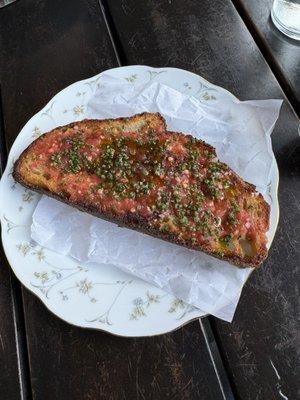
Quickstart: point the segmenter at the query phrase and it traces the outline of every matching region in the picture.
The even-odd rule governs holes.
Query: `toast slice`
[[[189,248],[202,251],[242,267],[258,267],[267,255],[267,242],[266,233],[269,227],[269,206],[253,185],[245,182],[228,167],[217,159],[214,148],[202,141],[181,133],[166,131],[165,120],[158,114],[144,113],[128,118],[121,118],[113,120],[85,120],[57,128],[43,135],[32,143],[21,155],[14,165],[13,175],[16,181],[31,189],[55,198],[81,210],[110,221]]]

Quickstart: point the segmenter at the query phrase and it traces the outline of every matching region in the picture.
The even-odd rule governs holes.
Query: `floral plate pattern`
[[[12,167],[22,150],[43,133],[61,125],[85,118],[86,105],[96,89],[101,87],[101,73],[91,78],[74,83],[57,94],[42,110],[32,117],[20,132],[10,152],[8,163],[0,184],[0,207],[2,227],[2,239],[5,252],[12,268],[17,277],[28,289],[39,297],[51,312],[67,322],[81,327],[98,329],[122,336],[149,336],[169,332],[196,318],[203,316],[202,311],[186,304],[182,301],[143,281],[128,275],[112,266],[103,264],[91,265],[80,265],[70,257],[64,256],[39,246],[31,240],[30,229],[32,214],[41,195],[24,188],[12,179]],[[110,74],[125,80],[133,85],[155,81],[163,83],[177,90],[194,96],[204,102],[218,102],[229,96],[234,97],[231,93],[208,82],[199,76],[187,71],[171,68],[157,69],[145,66],[130,66],[109,70]],[[273,199],[277,199],[278,171],[275,163],[270,189],[270,194]],[[275,203],[273,220],[278,220],[278,205]],[[275,222],[274,232],[270,232],[269,237],[273,238],[276,226]]]

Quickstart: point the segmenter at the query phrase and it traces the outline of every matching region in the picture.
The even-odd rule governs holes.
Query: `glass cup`
[[[297,40],[300,40],[300,0],[274,0],[273,7],[271,11],[271,17],[274,24],[281,32],[290,37]]]

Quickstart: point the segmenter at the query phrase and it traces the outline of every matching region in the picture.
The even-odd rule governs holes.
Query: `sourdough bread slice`
[[[258,267],[267,255],[267,240],[266,235],[269,225],[269,207],[261,195],[256,192],[254,186],[244,181],[227,166],[217,159],[214,148],[202,141],[181,133],[166,131],[165,120],[158,114],[144,113],[128,118],[121,118],[113,120],[85,120],[57,128],[43,135],[32,143],[21,155],[15,164],[13,175],[16,181],[33,190],[46,194],[88,213],[116,223],[189,248],[202,251],[242,267]]]

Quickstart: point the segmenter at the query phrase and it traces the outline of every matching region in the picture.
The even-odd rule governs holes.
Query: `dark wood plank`
[[[95,331],[70,327],[63,322],[52,316],[34,296],[26,296],[26,308],[30,314],[31,324],[38,324],[38,330],[30,341],[31,364],[35,367],[33,373],[33,380],[34,398],[43,400],[64,399],[80,400],[85,399],[142,400],[147,399],[163,400],[167,399],[182,400],[194,399],[217,400],[222,398],[209,356],[205,347],[204,339],[199,330],[199,325],[197,321],[175,332],[158,337],[134,339],[126,339]]]
[[[10,148],[17,134],[27,120],[46,104],[57,92],[75,81],[86,78],[108,67],[115,65],[115,58],[108,36],[101,20],[98,2],[85,0],[69,1],[58,0],[54,1],[37,1],[27,0],[23,2],[18,2],[1,10],[1,61],[0,77],[2,84],[3,112],[8,144]]]
[[[19,288],[10,270],[2,247],[1,234],[0,232],[0,322],[0,369],[1,373],[0,384],[0,390],[1,396],[4,400],[15,399],[23,400],[28,393],[26,382],[27,375],[23,368],[28,366],[23,364],[22,354],[26,349],[22,342],[19,334],[23,329],[17,326],[18,300],[16,297]],[[4,133],[3,115],[1,97],[1,89],[0,91],[0,179],[5,167],[7,156]]]
[[[25,318],[32,383],[33,398],[39,400],[70,399],[74,400],[91,399],[156,399],[196,399],[217,400],[222,398],[201,330],[198,321],[176,332],[160,337],[132,340],[114,337],[104,333],[72,327],[54,317],[32,294],[23,289]],[[0,66],[3,85],[3,94],[6,129],[10,146],[22,125],[58,91],[70,83],[97,73],[104,69],[117,66],[116,59],[96,0],[84,1],[49,0],[45,1],[28,0],[18,2],[13,6],[4,10],[0,17],[0,34],[3,39],[1,46],[2,61]]]
[[[18,361],[18,357],[14,322],[13,305],[11,288],[9,267],[7,263],[1,245],[0,252],[0,318],[1,322],[0,327],[0,368],[1,372],[0,383],[0,387],[1,399],[5,400],[18,399],[22,400]]]
[[[282,34],[273,24],[270,16],[270,12],[274,0],[233,0],[233,2],[252,33],[256,39],[278,78],[281,82],[286,94],[290,98],[295,109],[297,109],[300,116],[300,42],[289,38]]]
[[[280,391],[289,399],[297,399],[296,359],[299,348],[299,336],[297,332],[297,312],[300,253],[299,255],[300,197],[299,164],[300,139],[298,132],[298,120],[286,99],[281,111],[280,118],[272,135],[273,145],[280,171],[279,199],[281,207],[281,216],[278,230],[268,260],[261,269],[253,273],[244,290],[234,321],[230,324],[215,320],[214,325],[232,378],[239,398],[244,400],[263,399],[281,399]],[[162,1],[147,0],[141,3],[130,0],[109,0],[108,3],[120,42],[129,64],[149,64],[160,67],[171,66],[187,69],[197,73],[216,84],[223,86],[242,99],[284,98],[283,94],[279,85],[243,22],[232,4],[229,0],[204,0],[200,3],[196,0],[186,0],[183,5],[180,0]],[[279,379],[271,363],[278,370]]]

